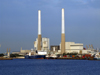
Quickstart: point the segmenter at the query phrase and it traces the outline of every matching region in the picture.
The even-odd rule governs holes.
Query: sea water
[[[11,60],[0,60],[0,75],[100,75],[100,61],[86,60],[71,60],[55,59],[15,59]]]

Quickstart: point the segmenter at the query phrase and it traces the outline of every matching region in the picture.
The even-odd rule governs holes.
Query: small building
[[[30,52],[32,51],[30,50],[22,50],[22,46],[20,52],[12,52],[12,54],[14,54],[25,55],[29,53]]]
[[[12,52],[12,54],[19,54],[21,52]]]
[[[31,52],[31,50],[20,50],[20,53],[27,53]]]

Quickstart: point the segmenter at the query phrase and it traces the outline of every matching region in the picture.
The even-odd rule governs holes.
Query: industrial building
[[[29,53],[30,52],[32,51],[30,50],[22,50],[22,48],[21,46],[20,52],[12,52],[12,54],[14,54],[25,55]]]
[[[81,53],[79,52],[83,50],[83,44],[81,43],[69,42],[65,42],[65,49],[64,53]],[[60,52],[61,52],[61,43],[60,45],[60,50],[57,51]]]
[[[42,38],[41,43],[41,50],[42,50],[46,51],[50,49],[50,44],[49,40],[50,42],[49,38]],[[34,49],[37,50],[38,50],[38,39],[36,37],[36,41],[34,43]]]
[[[58,45],[52,45],[51,47],[50,45],[50,50],[53,51],[58,52],[59,49],[60,51],[60,46]]]

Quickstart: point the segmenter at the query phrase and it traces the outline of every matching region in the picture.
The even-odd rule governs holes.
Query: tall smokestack
[[[64,8],[62,8],[62,27],[61,40],[61,53],[62,55],[65,51],[65,29],[64,16]]]
[[[9,47],[8,57],[10,57],[10,51],[11,49]]]
[[[8,47],[7,49],[7,56],[8,54]]]
[[[38,10],[38,50],[41,50],[41,12],[42,11]]]

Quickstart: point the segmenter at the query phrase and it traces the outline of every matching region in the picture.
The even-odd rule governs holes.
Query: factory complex
[[[93,45],[89,45],[89,49],[86,45],[86,48],[83,48],[83,43],[68,42],[65,41],[65,21],[64,12],[64,8],[62,8],[62,15],[61,13],[62,17],[61,22],[62,20],[61,29],[61,43],[58,44],[60,45],[51,45],[50,47],[50,39],[48,38],[42,37],[41,30],[41,10],[38,10],[38,39],[37,37],[35,42],[34,40],[34,49],[28,50],[24,50],[21,48],[20,52],[12,52],[12,54],[17,54],[26,56],[27,55],[28,55],[27,58],[33,58],[35,57],[30,57],[28,56],[37,55],[35,58],[38,57],[42,57],[40,56],[41,54],[43,58],[43,54],[44,52],[47,57],[51,56],[55,56],[54,57],[58,55],[60,56],[58,57],[62,57],[69,54],[74,54],[79,55],[90,54],[91,56],[97,54],[95,53],[99,53],[97,50],[93,49]]]

